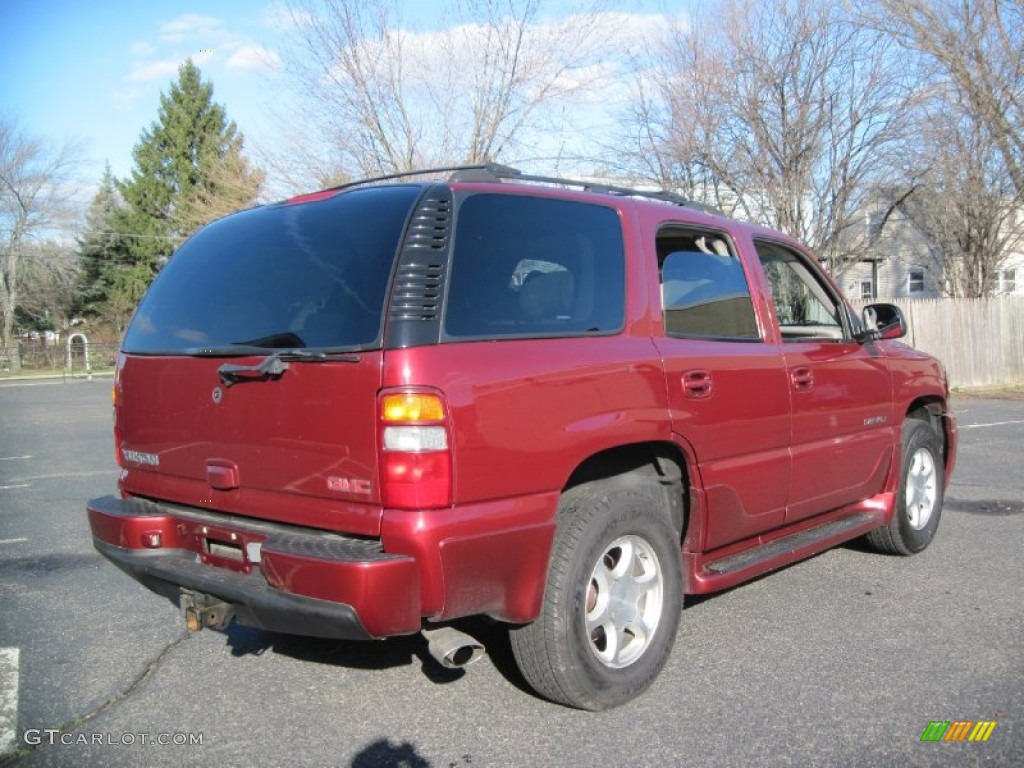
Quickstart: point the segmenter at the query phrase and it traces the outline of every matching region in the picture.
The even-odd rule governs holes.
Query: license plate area
[[[243,563],[246,562],[245,552],[240,544],[233,542],[219,540],[208,536],[205,541],[206,554]]]
[[[220,567],[248,574],[260,560],[261,541],[248,540],[239,532],[203,525],[195,530],[198,552],[202,562],[215,567]]]

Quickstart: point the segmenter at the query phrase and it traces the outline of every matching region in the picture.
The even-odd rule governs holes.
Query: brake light
[[[386,507],[401,509],[426,509],[450,506],[452,493],[452,464],[447,411],[443,400],[439,394],[416,392],[384,393],[380,399],[379,416],[380,420],[381,470],[382,501]]]

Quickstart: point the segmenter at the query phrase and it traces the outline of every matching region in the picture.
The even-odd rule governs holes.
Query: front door
[[[892,410],[891,380],[885,359],[872,343],[862,344],[855,342],[841,301],[810,258],[790,247],[770,241],[759,241],[755,244],[771,288],[774,306],[782,336],[786,373],[792,401],[792,479],[785,521],[794,522],[874,495],[882,489],[891,463],[895,431],[900,427]]]

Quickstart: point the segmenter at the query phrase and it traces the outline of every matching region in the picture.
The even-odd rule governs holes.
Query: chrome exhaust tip
[[[483,645],[470,636],[451,627],[440,627],[432,629],[422,629],[421,633],[428,643],[428,650],[432,657],[444,667],[450,669],[458,669],[469,665],[479,660],[483,656],[485,649]]]

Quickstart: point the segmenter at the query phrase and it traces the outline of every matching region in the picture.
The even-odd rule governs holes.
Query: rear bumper
[[[89,501],[87,508],[95,545],[99,552],[146,587],[178,604],[183,589],[215,597],[233,606],[236,618],[242,623],[274,631],[333,638],[366,639],[414,633],[421,628],[419,570],[413,557],[385,553],[377,540],[341,536],[325,532],[274,525],[133,498],[124,499],[108,496]]]

